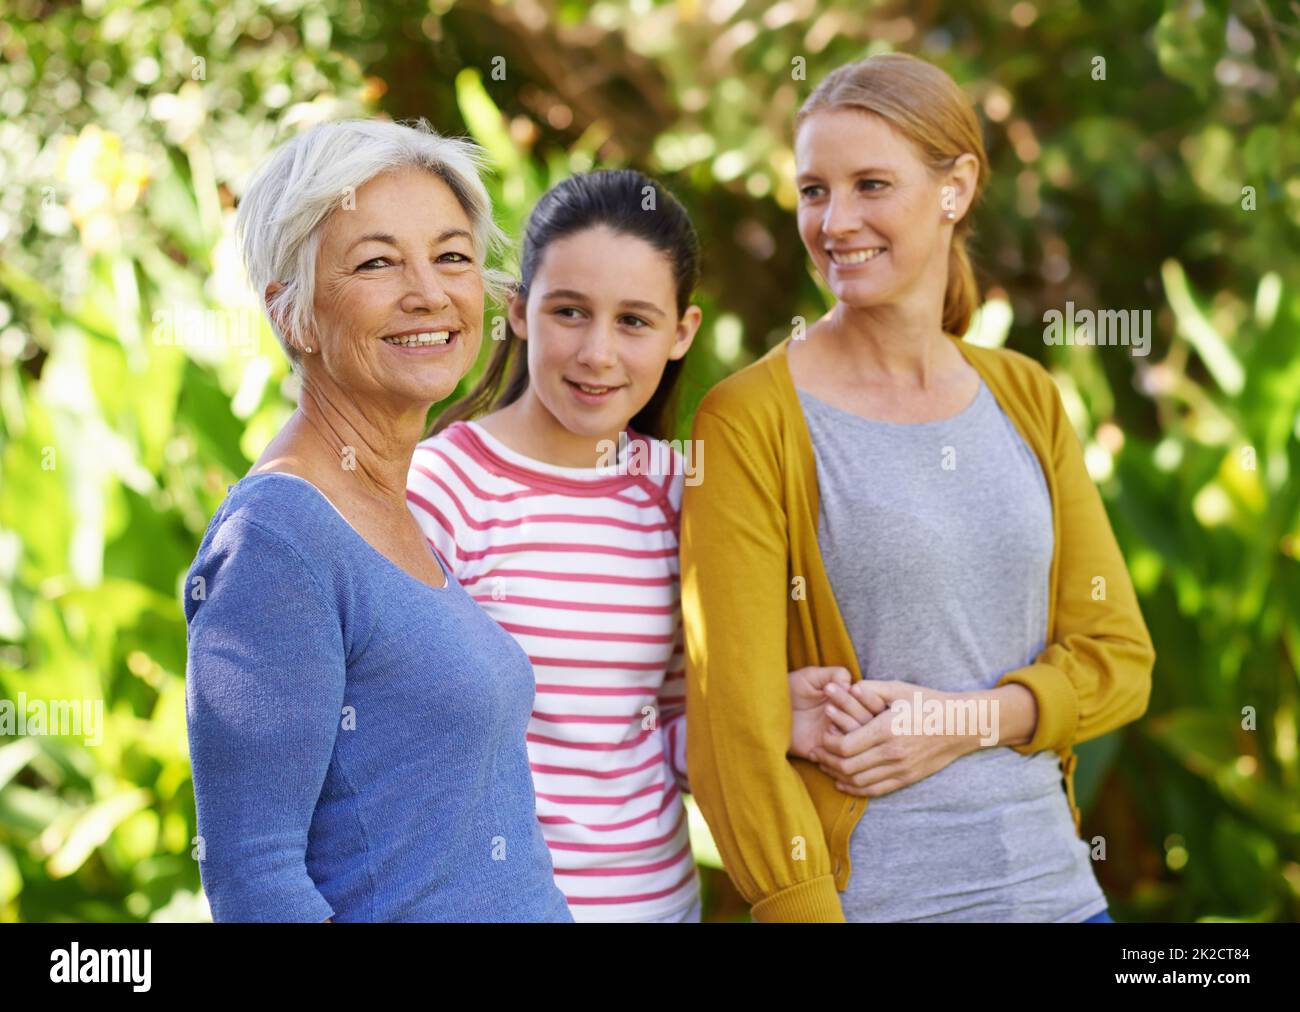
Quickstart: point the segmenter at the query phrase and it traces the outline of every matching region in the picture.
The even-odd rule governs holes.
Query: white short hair
[[[410,125],[379,120],[349,119],[317,125],[279,146],[252,180],[238,207],[236,225],[248,276],[260,303],[271,282],[284,285],[265,307],[278,340],[296,369],[300,362],[299,352],[287,341],[281,320],[298,335],[311,335],[316,260],[325,218],[365,184],[386,171],[421,167],[445,181],[470,219],[473,245],[483,276],[486,295],[500,301],[512,283],[509,275],[490,267],[506,249],[506,237],[493,219],[491,200],[479,174],[488,163],[483,149],[468,139],[441,136],[422,119]]]

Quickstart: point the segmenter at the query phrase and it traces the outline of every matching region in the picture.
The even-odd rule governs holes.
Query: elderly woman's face
[[[481,269],[474,252],[470,219],[444,180],[420,169],[405,169],[378,175],[357,191],[354,209],[339,208],[326,220],[318,257],[314,306],[319,353],[303,357],[306,370],[321,369],[362,403],[369,399],[395,398],[428,405],[447,397],[476,360],[481,340],[484,291]]]

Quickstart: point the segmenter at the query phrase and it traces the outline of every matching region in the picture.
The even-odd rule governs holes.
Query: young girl
[[[663,440],[673,388],[702,316],[690,299],[698,277],[699,245],[686,211],[667,191],[639,172],[623,170],[577,175],[547,191],[529,218],[521,260],[521,282],[509,306],[509,328],[475,389],[445,412],[414,456],[407,501],[430,542],[474,598],[522,645],[534,665],[536,695],[527,740],[540,820],[561,889],[578,921],[699,921],[699,893],[682,794],[687,788],[682,617],[679,610],[678,515],[683,485],[704,462],[697,452],[679,455]],[[808,669],[789,676],[794,705],[793,749],[810,750],[824,729],[822,685],[850,680],[843,669]]]

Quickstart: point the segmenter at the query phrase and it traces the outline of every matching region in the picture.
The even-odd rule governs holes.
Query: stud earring
[[[955,220],[955,212],[949,210],[946,215],[946,216],[949,221]]]
[[[304,352],[308,354],[312,353],[313,350],[311,346],[305,346],[303,350],[304,350]]]

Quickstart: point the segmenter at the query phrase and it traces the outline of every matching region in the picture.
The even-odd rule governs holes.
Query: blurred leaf
[[[151,794],[143,789],[127,789],[93,805],[66,821],[61,844],[45,865],[52,879],[63,878],[77,871],[95,849],[105,842],[120,823],[149,804]]]
[[[33,739],[24,737],[0,747],[0,791],[13,779],[16,774],[25,767],[39,751]]]
[[[1200,99],[1206,98],[1213,78],[1213,69],[1223,49],[1225,20],[1214,4],[1199,0],[1167,0],[1165,12],[1156,24],[1154,35],[1157,55],[1162,69],[1172,77],[1191,87]]]

